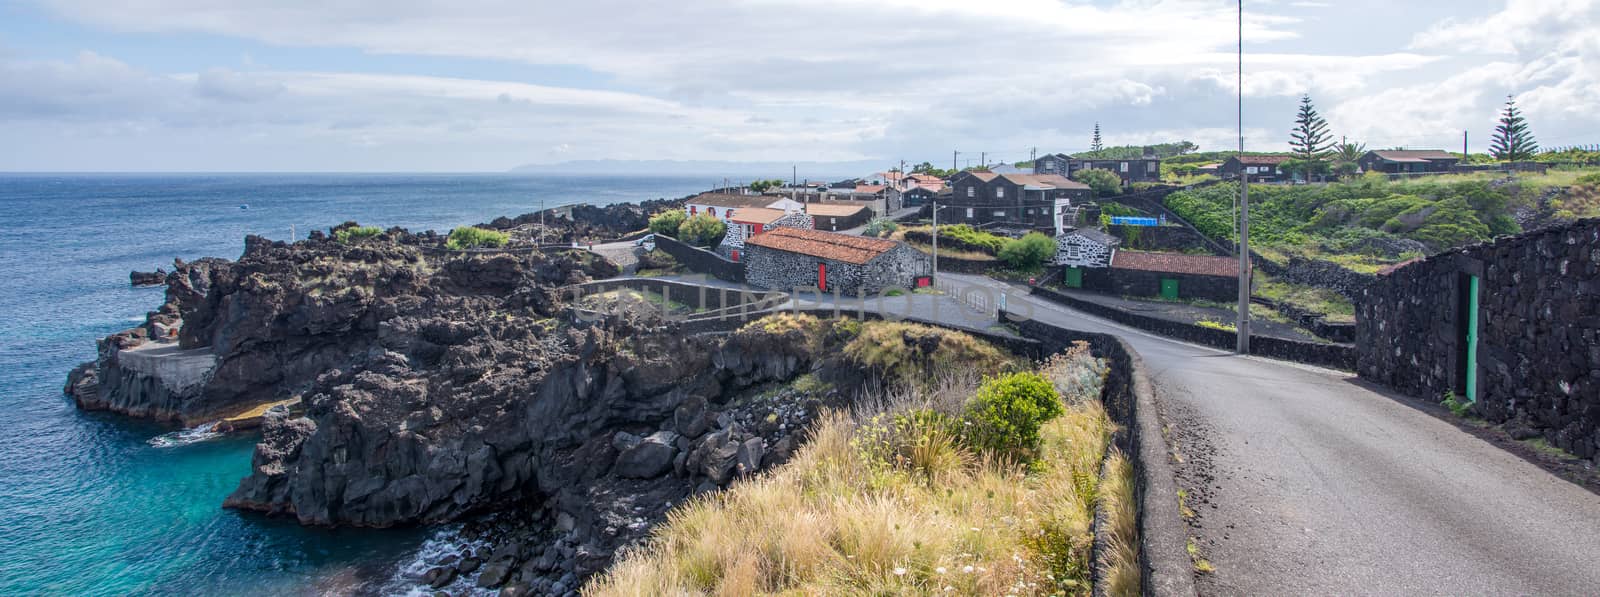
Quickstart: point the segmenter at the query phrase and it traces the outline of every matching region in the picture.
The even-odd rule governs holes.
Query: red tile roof
[[[785,227],[778,228],[746,240],[746,244],[788,252],[841,261],[854,264],[864,264],[872,259],[893,249],[900,244],[895,241],[820,231]]]
[[[752,207],[734,209],[728,217],[735,222],[750,224],[769,224],[787,215],[785,211],[776,209]]]
[[[1380,268],[1376,273],[1376,275],[1387,276],[1404,267],[1423,260],[1423,256],[1414,258]]]
[[[1000,175],[1013,183],[1026,186],[1047,186],[1059,189],[1079,189],[1086,190],[1091,187],[1083,183],[1077,182],[1056,174],[1005,174]]]
[[[828,217],[848,217],[857,215],[862,210],[867,208],[865,205],[853,203],[806,203],[805,210],[808,215]]]
[[[1143,252],[1120,250],[1115,253],[1111,263],[1112,268],[1172,273],[1232,277],[1238,276],[1238,261],[1232,258],[1175,253]]]

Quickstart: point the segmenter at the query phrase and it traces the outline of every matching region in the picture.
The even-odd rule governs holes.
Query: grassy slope
[[[1139,585],[1130,465],[1123,459],[1112,459],[1103,485],[1099,478],[1112,427],[1097,399],[1102,371],[1098,362],[1081,350],[1056,360],[1044,371],[1059,389],[1067,390],[1065,413],[1041,427],[1040,459],[1029,467],[974,453],[940,427],[907,424],[901,414],[971,395],[972,385],[948,380],[938,388],[896,396],[868,412],[830,414],[813,429],[810,440],[788,464],[720,493],[709,494],[679,507],[648,543],[623,555],[606,575],[595,580],[585,591],[586,595],[751,594],[837,595],[842,594],[1088,594],[1093,511],[1097,499],[1108,506],[1111,533],[1120,540],[1099,562],[1116,594],[1137,594]]]

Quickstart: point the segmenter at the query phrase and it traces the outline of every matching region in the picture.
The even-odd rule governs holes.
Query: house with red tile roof
[[[783,227],[746,240],[744,256],[746,282],[759,287],[788,291],[813,288],[846,296],[873,295],[890,288],[911,288],[928,275],[930,267],[927,255],[901,242],[846,234]]]

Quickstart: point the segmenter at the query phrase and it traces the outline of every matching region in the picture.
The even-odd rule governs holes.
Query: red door
[[[818,263],[818,288],[825,291],[827,288],[827,278],[826,263]]]

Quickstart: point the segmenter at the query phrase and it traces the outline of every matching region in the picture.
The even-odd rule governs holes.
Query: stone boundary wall
[[[1220,302],[1233,302],[1238,300],[1238,278],[1180,273],[1158,272],[1120,268],[1084,268],[1082,276],[1083,289],[1096,291],[1119,296],[1136,296],[1157,297],[1161,295],[1161,280],[1174,279],[1178,281],[1178,291],[1180,298],[1210,300]]]
[[[1050,353],[1041,352],[1041,343],[1035,340],[999,334],[992,332],[954,326],[939,322],[913,317],[894,318],[885,316],[878,312],[859,308],[853,309],[841,307],[786,308],[717,318],[698,319],[680,322],[675,329],[682,334],[724,333],[736,330],[747,323],[769,315],[780,313],[807,314],[823,319],[849,318],[866,321],[878,321],[882,320],[903,321],[962,332],[1001,347],[1015,354],[1024,355],[1031,359],[1038,359]]]
[[[1353,301],[1358,301],[1366,288],[1375,282],[1376,276],[1353,271],[1331,262],[1291,255],[1288,264],[1284,265],[1271,261],[1252,251],[1252,262],[1256,268],[1282,281],[1331,289]]]
[[[668,236],[657,234],[655,240],[657,248],[670,255],[688,270],[709,275],[725,281],[741,283],[745,282],[744,264],[725,259],[711,251],[694,247]]]
[[[1108,233],[1122,240],[1120,248],[1150,251],[1181,252],[1190,252],[1197,251],[1211,254],[1216,252],[1206,238],[1195,229],[1181,225],[1155,226],[1138,226],[1113,224],[1106,227]]]
[[[939,243],[942,248],[963,250],[986,253],[991,252],[988,247],[971,243],[941,234]],[[906,241],[931,246],[932,240],[932,233],[919,230],[907,230],[904,235]]]
[[[1135,499],[1137,503],[1142,594],[1160,597],[1196,595],[1191,561],[1187,553],[1188,528],[1181,517],[1174,474],[1153,387],[1140,355],[1125,341],[1115,336],[1067,329],[1001,311],[1000,320],[1015,327],[1023,337],[1039,342],[1041,354],[1055,354],[1080,341],[1087,342],[1093,355],[1111,362],[1102,393],[1102,401],[1109,415],[1121,429],[1113,438],[1113,444],[1131,459],[1135,470]],[[1104,553],[1103,512],[1097,509],[1095,528],[1096,563],[1094,595],[1105,595],[1105,589],[1097,573]]]
[[[1447,391],[1465,399],[1465,351],[1461,346],[1467,319],[1462,303],[1470,276],[1479,277],[1477,399],[1471,410],[1488,421],[1542,436],[1548,443],[1582,458],[1600,462],[1600,217],[1452,250],[1403,266],[1368,287],[1358,305],[1357,342],[1361,377],[1427,401],[1439,402]]]
[[[1172,338],[1230,351],[1236,347],[1237,337],[1235,333],[1130,312],[1071,297],[1046,288],[1035,286],[1030,289],[1030,294],[1100,317]],[[1323,344],[1252,335],[1250,354],[1260,356],[1350,371],[1356,369],[1356,352],[1353,346],[1341,344]]]
[[[1353,343],[1355,339],[1355,323],[1332,323],[1327,321],[1326,314],[1305,310],[1285,302],[1279,302],[1264,298],[1252,297],[1252,302],[1275,310],[1286,317],[1294,321],[1301,327],[1320,337],[1334,342],[1345,343]]]

